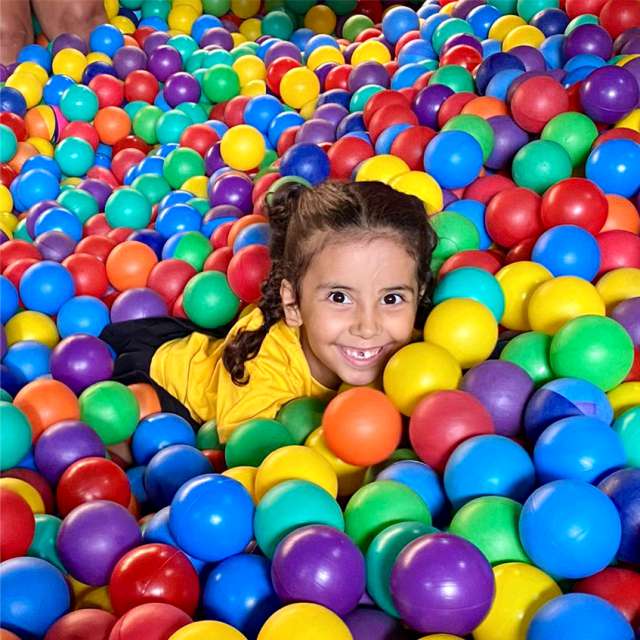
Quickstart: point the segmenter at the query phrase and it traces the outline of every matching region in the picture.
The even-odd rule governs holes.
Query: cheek
[[[306,328],[307,336],[309,343],[313,346],[321,346],[327,343],[334,343],[349,325],[346,314],[337,313],[321,305],[318,305],[308,313],[303,313],[303,322]]]
[[[409,310],[406,312],[400,313],[389,318],[386,323],[386,328],[391,337],[398,342],[407,342],[411,339],[414,329],[415,315],[415,311]]]

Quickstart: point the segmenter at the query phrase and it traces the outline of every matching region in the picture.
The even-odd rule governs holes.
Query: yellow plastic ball
[[[617,417],[632,407],[640,405],[640,382],[636,381],[631,381],[622,383],[608,392],[607,396],[614,411],[615,418]]]
[[[615,124],[615,128],[628,128],[640,133],[640,109],[635,109],[628,114],[620,120]]]
[[[187,179],[181,186],[181,190],[187,191],[197,197],[202,198],[207,198],[207,186],[208,180],[207,176],[193,176]]]
[[[491,311],[484,305],[474,300],[463,298],[451,298],[440,303],[432,310],[427,319],[424,328],[424,340],[444,348],[455,358],[463,369],[468,369],[487,359],[493,351],[497,343],[498,335],[498,325]]]
[[[526,637],[528,628],[532,618],[538,609],[548,601],[561,595],[561,590],[553,579],[535,566],[518,562],[512,562],[499,565],[493,568],[495,580],[495,597],[488,615],[473,633],[474,640],[522,640]]]
[[[586,315],[605,316],[605,306],[603,300],[594,286],[584,279],[573,276],[560,276],[542,283],[535,289],[530,297],[527,311],[529,323],[532,330],[554,335],[569,320]]]
[[[307,67],[310,69],[315,71],[317,68],[326,63],[344,64],[345,61],[344,56],[340,50],[330,45],[323,45],[314,50],[309,56],[307,60]]]
[[[169,640],[247,640],[246,636],[231,626],[225,623],[217,621],[206,620],[191,623],[174,632],[169,638]]]
[[[55,113],[51,107],[47,105],[38,105],[28,110],[24,120],[28,136],[36,138],[44,138],[52,141],[56,133],[57,127],[56,117]]]
[[[545,34],[539,29],[530,25],[523,25],[517,27],[509,32],[505,37],[502,43],[502,51],[506,52],[518,46],[529,46],[538,48],[546,38]]]
[[[337,19],[335,13],[327,6],[317,4],[306,13],[304,20],[304,26],[312,30],[316,33],[328,34],[332,34],[336,26]]]
[[[422,171],[409,171],[396,176],[389,182],[389,186],[399,192],[416,196],[424,203],[425,209],[428,214],[432,214],[441,211],[443,207],[443,195],[441,187],[433,177]]]
[[[394,354],[386,365],[383,376],[384,391],[402,414],[410,416],[417,403],[424,395],[433,391],[457,389],[461,376],[461,368],[459,363],[447,350],[440,346],[429,342],[418,342],[407,345]]]
[[[71,176],[71,177],[66,178],[60,182],[61,187],[67,186],[77,187],[82,181],[82,179],[78,177]]]
[[[42,98],[43,92],[43,86],[35,75],[25,71],[12,74],[6,81],[6,86],[14,89],[21,93],[25,100],[27,108],[31,108],[39,104]]]
[[[234,48],[241,44],[246,42],[248,41],[246,37],[242,34],[239,32],[233,32],[231,34],[233,42],[233,46]]]
[[[509,15],[504,15],[499,18],[491,25],[488,36],[491,39],[502,42],[510,32],[519,27],[527,24],[525,20],[519,16],[508,14]]]
[[[11,212],[13,209],[13,199],[10,190],[4,184],[0,184],[0,211],[7,212]]]
[[[302,106],[318,97],[320,90],[320,86],[319,79],[313,71],[306,67],[297,67],[286,72],[282,78],[280,85],[280,92],[282,100],[289,106],[295,109],[300,109]]]
[[[625,267],[612,270],[606,273],[600,278],[596,284],[596,288],[603,300],[609,313],[619,302],[627,299],[640,296],[640,268]]]
[[[261,3],[260,0],[231,0],[231,12],[241,18],[248,18],[257,14],[260,8]]]
[[[54,57],[52,63],[52,70],[54,74],[67,75],[77,82],[81,82],[83,73],[87,63],[86,57],[78,50],[70,48],[66,48],[59,51]]]
[[[456,636],[449,634],[432,634],[434,635],[423,636],[418,640],[464,640],[460,636]],[[450,4],[455,4],[454,2]]]
[[[222,472],[222,475],[235,479],[243,485],[252,498],[254,503],[258,503],[255,494],[255,478],[257,471],[257,467],[247,466],[238,466],[226,470]]]
[[[49,77],[45,69],[39,65],[33,62],[23,62],[17,66],[13,73],[17,74],[25,72],[34,75],[43,86],[48,81]]]
[[[10,227],[5,224],[0,220],[0,232],[6,236],[6,238],[10,240],[13,239],[13,231]]]
[[[256,18],[248,18],[242,22],[239,28],[240,33],[249,41],[256,41],[262,34],[262,25],[260,20]]]
[[[635,53],[637,54],[627,54],[622,56],[615,64],[618,66],[623,66],[627,64],[629,62],[635,59],[640,57],[640,53]]]
[[[269,489],[282,482],[293,479],[307,480],[325,489],[332,497],[336,498],[338,485],[336,474],[326,459],[317,452],[306,446],[292,445],[277,449],[268,455],[259,466],[255,480],[255,495],[258,502]]]
[[[136,26],[132,20],[125,16],[118,15],[111,19],[109,23],[116,27],[123,34],[131,35],[135,32]]]
[[[336,474],[338,482],[338,496],[350,496],[362,486],[364,479],[366,468],[349,464],[340,459],[329,449],[323,434],[323,427],[318,427],[307,438],[305,445],[318,453],[327,460]]]
[[[299,114],[305,121],[310,119],[314,116],[317,104],[317,98],[314,98],[302,106],[299,111]]]
[[[345,623],[332,611],[320,605],[311,603],[302,602],[287,605],[278,610],[269,617],[258,634],[257,640],[353,640],[353,637]]]
[[[253,97],[261,95],[265,95],[267,92],[266,82],[263,80],[256,80],[258,79],[250,81],[246,84],[241,87],[241,95],[251,97]]]
[[[266,68],[263,61],[257,56],[251,55],[242,56],[235,61],[232,66],[233,70],[236,71],[241,87],[254,80],[264,80],[266,77]]]
[[[389,185],[393,179],[400,175],[410,171],[409,167],[405,161],[393,155],[387,154],[381,154],[364,160],[359,166],[356,176],[356,181],[379,181]]]
[[[119,9],[119,0],[104,0],[103,2],[106,15],[108,19],[112,19],[114,17],[118,15]]]
[[[188,6],[194,9],[199,15],[203,13],[203,5],[202,0],[173,0],[172,5],[173,7],[182,6]]]
[[[107,64],[112,64],[112,59],[106,54],[102,52],[91,52],[87,54],[87,64],[95,62],[103,62]]]
[[[221,141],[220,150],[223,161],[232,168],[241,171],[247,171],[256,168],[261,163],[264,158],[266,149],[264,139],[262,135],[258,130],[251,126],[242,124],[232,127],[224,133]]]
[[[519,331],[527,331],[531,329],[528,314],[528,308],[530,297],[539,285],[553,278],[552,274],[541,264],[529,261],[521,261],[504,266],[495,274],[504,294],[505,300],[505,310],[500,323],[507,329]]]
[[[42,343],[51,348],[58,344],[59,338],[56,325],[50,317],[40,312],[35,311],[25,310],[16,314],[6,323],[5,327],[8,347],[20,341],[31,340]]]
[[[95,608],[109,612],[113,612],[113,610],[107,585],[103,586],[97,587],[91,587],[76,597],[74,604],[74,609],[76,610],[80,609]]]
[[[4,212],[0,207],[0,223],[3,227],[11,232],[14,231],[18,223],[18,217],[8,211],[4,210]]]
[[[366,40],[366,41],[358,45],[353,52],[351,60],[351,64],[354,66],[364,62],[374,61],[384,65],[391,60],[391,55],[388,48],[381,42],[373,40]]]
[[[457,3],[455,0],[451,2],[450,2],[444,6],[440,9],[439,13],[442,13],[451,16],[456,7]]]
[[[192,7],[187,5],[179,5],[177,6],[173,6],[168,15],[167,20],[169,28],[189,35],[193,24],[200,14]]]
[[[25,500],[34,514],[45,514],[45,508],[43,500],[39,492],[32,485],[25,481],[20,479],[9,477],[0,478],[0,489],[10,490],[19,495]]]
[[[50,141],[45,139],[41,137],[29,137],[26,141],[34,147],[42,155],[52,158],[54,155],[54,146]]]

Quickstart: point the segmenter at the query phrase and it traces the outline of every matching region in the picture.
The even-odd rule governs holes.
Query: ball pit
[[[401,637],[549,640],[564,634],[622,640],[638,629],[637,477],[640,386],[640,62],[640,10],[635,0],[463,0],[417,3],[287,0],[283,4],[253,0],[107,0],[101,21],[86,39],[64,32],[50,42],[36,23],[36,40],[0,69],[0,479],[1,637],[198,640],[206,637],[325,640]],[[99,336],[110,323],[172,316],[205,333],[229,326],[248,305],[259,303],[271,263],[265,203],[282,183],[318,184],[327,179],[383,182],[420,200],[438,238],[430,265],[436,289],[411,341],[391,356],[375,389],[342,387],[336,399],[294,398],[275,415],[251,416],[222,444],[214,420],[195,431],[186,419],[165,410],[151,384],[115,382],[116,355]]]

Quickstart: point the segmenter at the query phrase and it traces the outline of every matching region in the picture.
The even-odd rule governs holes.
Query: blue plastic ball
[[[327,179],[330,173],[330,163],[327,155],[321,148],[314,144],[308,143],[298,143],[291,146],[282,156],[280,166],[280,172],[282,176],[297,176],[305,179],[313,185],[317,184]]]
[[[89,44],[92,51],[100,52],[105,54],[112,58],[118,50],[124,46],[124,37],[120,30],[110,24],[100,24],[93,29],[89,36]]]
[[[72,238],[76,243],[82,239],[83,231],[82,223],[79,218],[65,208],[59,207],[52,207],[44,212],[37,218],[34,229],[36,237],[49,231],[60,231]]]
[[[21,117],[25,116],[27,110],[26,101],[20,92],[12,87],[2,86],[0,89],[0,112],[8,111],[16,114]]]
[[[17,289],[9,279],[5,276],[0,275],[0,323],[4,324],[19,310],[19,298]]]
[[[148,498],[144,484],[144,475],[145,467],[141,466],[134,466],[126,470],[127,478],[129,482],[132,494],[139,506],[144,507],[148,502]]]
[[[202,37],[208,29],[223,27],[223,25],[220,19],[216,16],[204,14],[197,18],[193,23],[191,27],[191,37],[199,44]]]
[[[437,55],[430,43],[421,39],[417,39],[409,42],[403,46],[398,55],[397,60],[400,67],[401,67],[407,64],[420,62],[426,60],[437,60]]]
[[[42,155],[36,155],[27,159],[23,165],[21,171],[22,175],[18,178],[21,182],[27,172],[33,169],[40,169],[54,176],[57,180],[61,180],[62,174],[61,170],[55,159]]]
[[[467,16],[467,20],[476,36],[482,40],[487,39],[489,31],[494,22],[503,15],[498,9],[491,5],[487,4],[478,6],[471,10]]]
[[[110,322],[109,308],[100,300],[91,296],[86,295],[71,298],[63,304],[58,313],[56,320],[58,331],[62,339],[74,334],[82,333],[98,337],[102,331]]]
[[[547,8],[536,13],[530,21],[530,25],[535,27],[542,31],[546,37],[552,36],[558,34],[564,34],[566,28],[570,20],[567,14],[559,8]]]
[[[556,34],[547,37],[540,46],[539,49],[545,60],[546,64],[549,69],[556,69],[562,67],[563,57],[563,44],[566,37],[562,34]]]
[[[67,300],[73,297],[75,290],[74,281],[69,271],[61,264],[51,261],[42,261],[29,267],[24,273],[21,279],[19,290],[20,297],[25,307],[30,310],[37,311],[50,315],[56,314]]]
[[[607,194],[617,194],[628,198],[635,194],[640,188],[640,144],[628,139],[607,140],[591,151],[587,159],[585,169],[586,177],[594,182]]]
[[[155,222],[155,230],[159,232],[163,237],[167,239],[179,232],[186,231],[199,231],[202,223],[202,218],[199,212],[194,207],[181,203],[179,204],[173,204],[163,209],[159,212]]]
[[[51,69],[52,57],[51,53],[48,48],[35,44],[30,44],[23,47],[18,54],[17,61],[18,63],[29,62],[34,62],[50,73]]]
[[[157,231],[149,229],[141,229],[133,232],[128,238],[128,240],[134,240],[140,242],[150,247],[160,259],[162,255],[165,244],[165,238]]]
[[[159,450],[172,445],[183,444],[194,447],[196,443],[196,436],[190,424],[181,416],[167,412],[160,412],[149,415],[140,421],[133,435],[131,446],[132,455],[137,464],[146,465]]]
[[[603,569],[614,559],[621,540],[621,527],[620,518],[612,501],[600,490],[588,483],[574,480],[558,480],[546,484],[535,490],[524,503],[519,522],[520,538],[525,551],[535,565],[557,579],[567,578],[578,579],[591,575]]]
[[[477,229],[480,239],[479,249],[483,250],[488,248],[492,245],[492,240],[488,234],[485,224],[485,205],[479,201],[471,199],[460,199],[449,204],[445,209],[456,212],[471,221]]]
[[[251,497],[242,484],[231,478],[217,474],[208,474],[188,480],[177,492],[171,504],[170,529],[180,547],[189,554],[208,562],[217,562],[243,551],[253,537],[253,527],[254,505]]]
[[[50,371],[49,364],[51,349],[44,344],[34,341],[19,341],[10,347],[4,357],[3,362],[16,376],[24,385],[39,377],[47,375]]]
[[[279,139],[284,130],[290,127],[301,125],[304,123],[304,119],[297,112],[291,111],[282,111],[276,114],[268,125],[267,135],[271,144],[275,147],[277,146]]]
[[[169,193],[161,199],[158,205],[158,210],[161,211],[173,205],[180,204],[184,204],[193,198],[193,194],[189,192],[180,190],[176,190]]]
[[[260,95],[251,98],[246,105],[243,113],[244,123],[253,127],[265,134],[274,118],[283,111],[284,107],[282,103],[275,96],[267,95]]]
[[[238,234],[233,244],[233,254],[250,245],[259,244],[268,246],[271,233],[271,229],[269,223],[256,223],[243,228]]]
[[[418,17],[414,10],[408,7],[399,6],[395,6],[385,12],[382,22],[382,29],[385,39],[393,45],[407,32],[420,29],[420,22]]]
[[[520,502],[526,499],[535,485],[535,470],[530,457],[522,447],[514,441],[504,436],[496,435],[481,435],[469,438],[457,446],[447,461],[444,474],[444,485],[445,491],[454,508],[458,508],[467,502],[475,498],[488,495],[504,496]]]
[[[532,250],[531,260],[541,264],[545,267],[555,276],[576,276],[589,281],[593,280],[600,267],[600,249],[598,243],[591,233],[581,227],[573,225],[558,225],[547,230],[537,239]]]
[[[16,557],[0,563],[0,616],[3,628],[11,631],[22,638],[42,638],[50,627],[56,620],[69,611],[71,603],[69,587],[62,573],[50,563],[39,558],[29,557]]]
[[[483,155],[481,146],[474,137],[463,131],[452,130],[438,133],[428,144],[424,153],[424,169],[443,187],[449,189],[455,189],[467,186],[478,177],[483,163]]]
[[[397,136],[403,131],[413,126],[406,123],[399,123],[390,126],[381,133],[378,137],[375,144],[375,151],[377,155],[385,154],[389,154],[392,145]]]
[[[58,106],[65,91],[71,86],[75,84],[73,79],[64,75],[52,75],[44,86],[43,93],[43,101],[51,106]]]
[[[397,71],[392,77],[390,87],[393,90],[398,90],[404,88],[412,87],[418,79],[433,68],[436,68],[437,64],[435,61],[429,60],[424,60],[420,62],[406,64],[397,70]]]
[[[58,195],[60,191],[59,182],[55,175],[42,169],[31,169],[21,174],[17,191],[17,195],[21,204],[24,206],[25,210],[37,203],[44,200],[54,200]]]

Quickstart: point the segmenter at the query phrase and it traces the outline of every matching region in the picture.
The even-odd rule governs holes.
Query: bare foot
[[[0,0],[0,63],[7,65],[16,61],[19,51],[26,45],[33,42],[34,37],[31,19],[29,0]]]
[[[73,33],[86,40],[94,27],[107,21],[102,0],[53,0],[31,0],[34,11],[45,35],[52,40],[62,33]]]

